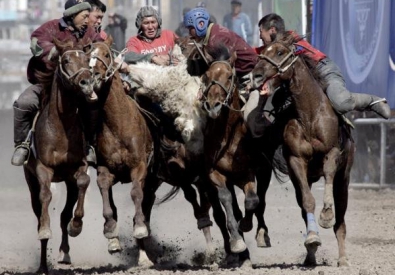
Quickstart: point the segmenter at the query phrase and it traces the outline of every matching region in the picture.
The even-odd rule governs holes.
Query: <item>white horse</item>
[[[160,104],[165,114],[175,118],[175,127],[180,131],[186,147],[191,153],[198,154],[202,152],[203,148],[203,129],[206,122],[206,116],[201,108],[201,104],[198,98],[199,90],[201,87],[201,82],[200,78],[190,76],[187,71],[187,67],[186,58],[182,55],[180,46],[176,45],[172,52],[171,56],[181,61],[178,65],[165,67],[145,62],[129,65],[131,80],[141,85],[143,89],[139,89],[139,93],[148,97],[155,102]]]

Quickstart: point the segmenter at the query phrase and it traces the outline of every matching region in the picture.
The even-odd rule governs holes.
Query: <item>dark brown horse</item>
[[[106,41],[93,43],[90,55],[90,65],[96,80],[95,89],[99,97],[100,123],[97,134],[97,181],[103,200],[103,215],[105,219],[104,230],[104,236],[109,239],[108,248],[110,253],[121,251],[118,237],[117,210],[112,197],[112,186],[118,182],[125,183],[132,182],[131,197],[135,206],[133,237],[141,239],[149,235],[145,217],[142,210],[143,192],[149,163],[153,153],[153,139],[148,126],[136,102],[126,95],[124,91],[121,78],[111,50],[112,39],[110,36]]]
[[[266,209],[265,197],[270,183],[272,172],[272,161],[277,145],[271,137],[271,132],[277,133],[278,124],[274,127],[270,127],[264,136],[258,140],[260,141],[252,139],[248,142],[252,147],[250,151],[251,157],[254,159],[252,167],[254,167],[256,180],[259,184],[257,186],[257,193],[260,198],[259,203],[254,212],[258,222],[256,235],[256,239],[258,247],[271,247],[269,233],[264,218],[265,207]],[[206,72],[213,59],[209,52],[213,52],[215,54],[216,49],[206,49],[191,39],[187,37],[178,39],[178,43],[187,59],[188,71],[191,75],[201,76]],[[244,224],[243,231],[249,231],[250,227],[252,227],[252,221]],[[241,219],[242,213],[238,211],[238,219]],[[238,208],[237,203],[235,201],[234,209]],[[265,147],[261,145],[265,143]]]
[[[226,211],[227,217],[227,223],[231,236],[231,250],[236,253],[244,251],[247,247],[238,231],[239,227],[236,220],[240,222],[240,229],[246,232],[252,229],[252,215],[259,202],[259,200],[254,191],[255,183],[255,173],[254,168],[250,154],[247,135],[247,129],[241,111],[241,103],[238,92],[234,64],[236,57],[235,53],[230,57],[228,50],[222,46],[215,50],[220,52],[216,54],[209,53],[215,60],[202,77],[205,88],[202,95],[203,107],[206,111],[208,115],[207,126],[205,132],[204,150],[206,159],[206,170],[211,181],[217,189],[219,198]],[[245,201],[246,216],[243,218],[238,214],[233,212],[232,201],[232,195],[228,188],[234,185],[239,186],[244,192],[246,196]]]
[[[71,42],[65,43],[55,41],[59,56],[59,62],[53,74],[37,74],[37,77],[44,86],[45,102],[35,124],[35,130],[33,136],[33,151],[24,167],[25,177],[30,189],[33,210],[38,220],[38,238],[41,243],[41,258],[38,272],[48,274],[47,259],[47,247],[48,241],[52,236],[50,225],[49,206],[52,196],[50,188],[52,182],[65,182],[67,189],[67,197],[65,206],[61,214],[62,241],[59,250],[60,254],[58,262],[70,264],[68,235],[74,237],[80,234],[83,224],[82,219],[84,215],[84,198],[90,179],[87,173],[88,166],[86,161],[84,139],[81,121],[77,111],[79,103],[83,101],[93,101],[97,98],[93,91],[93,84],[88,66],[88,58],[80,45],[75,45]],[[73,215],[73,208],[77,202],[76,208]]]
[[[253,80],[256,87],[270,87],[275,88],[284,81],[288,84],[295,110],[295,115],[290,118],[286,125],[283,135],[283,153],[288,165],[289,175],[295,188],[297,201],[302,211],[302,215],[307,227],[307,236],[305,242],[307,253],[305,265],[316,265],[315,254],[317,247],[321,245],[314,214],[315,210],[315,200],[311,192],[311,185],[323,176],[325,180],[324,205],[320,215],[319,224],[326,229],[334,226],[334,231],[338,242],[339,252],[338,264],[343,267],[348,265],[345,249],[346,226],[344,218],[347,207],[349,178],[354,155],[354,143],[350,135],[350,130],[336,114],[323,90],[310,71],[303,59],[294,55],[295,39],[291,36],[280,37],[262,51],[259,62],[253,71]],[[335,205],[335,212],[332,210]]]

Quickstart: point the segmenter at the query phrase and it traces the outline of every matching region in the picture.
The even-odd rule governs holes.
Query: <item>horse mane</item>
[[[206,50],[209,55],[213,58],[213,61],[226,61],[230,59],[231,55],[228,48],[223,44],[222,43],[214,47],[208,47]]]

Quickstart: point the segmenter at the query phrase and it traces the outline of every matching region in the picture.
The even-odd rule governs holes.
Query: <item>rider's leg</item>
[[[13,107],[14,109],[14,138],[15,150],[11,160],[11,163],[16,166],[20,166],[24,164],[29,154],[30,141],[28,138],[28,134],[30,130],[32,122],[39,108],[39,96],[42,89],[40,85],[31,85],[24,91],[14,103]]]
[[[327,83],[326,93],[331,102],[333,107],[338,113],[343,114],[353,110],[362,111],[373,111],[387,120],[390,116],[390,108],[385,99],[372,95],[360,93],[351,93],[346,88],[344,79],[338,67],[333,61],[328,58],[326,58],[317,65],[317,68],[320,74],[325,80]]]
[[[97,164],[97,160],[95,150],[96,144],[96,138],[97,128],[99,124],[99,110],[97,104],[91,104],[82,108],[83,110],[81,113],[84,131],[85,139],[87,144],[86,147],[86,155],[87,161],[89,165],[94,166]]]

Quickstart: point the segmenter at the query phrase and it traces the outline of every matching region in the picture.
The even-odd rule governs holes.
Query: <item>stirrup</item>
[[[367,106],[370,107],[378,103],[382,102],[386,102],[387,104],[387,102],[386,98],[383,98],[376,100],[372,102]]]

